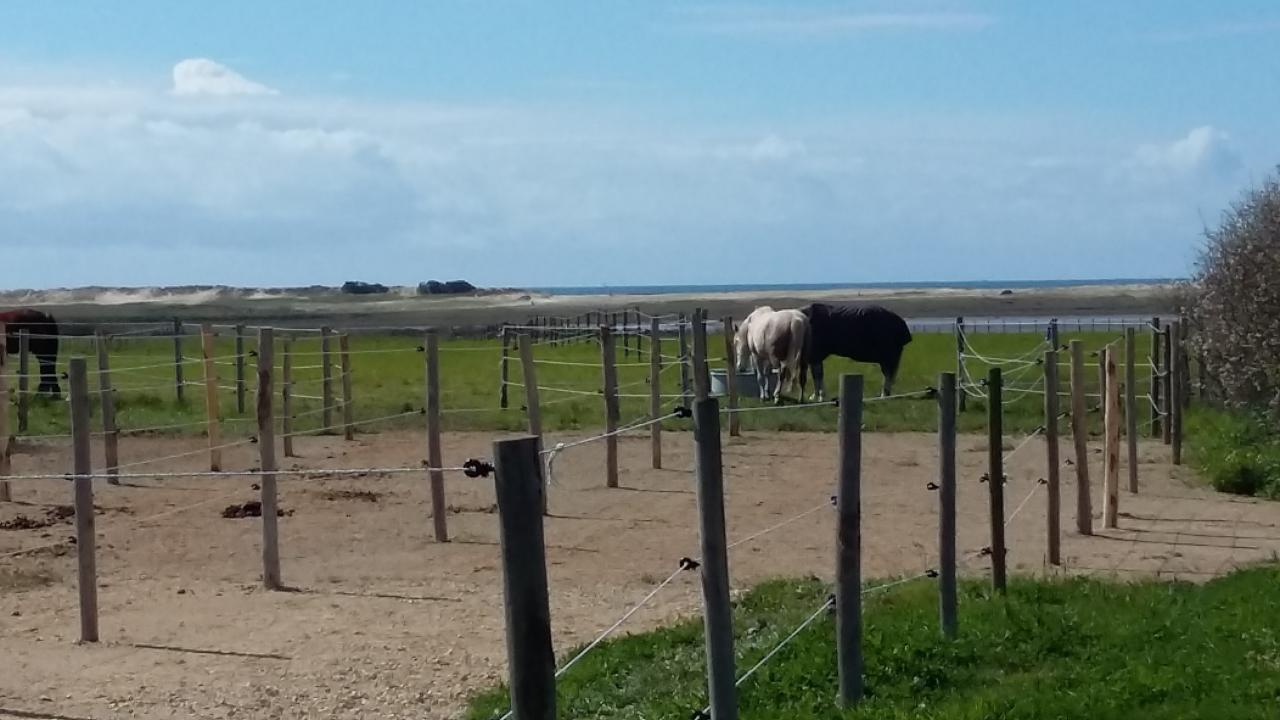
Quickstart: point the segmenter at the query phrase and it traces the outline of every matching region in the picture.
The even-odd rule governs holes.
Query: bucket
[[[735,381],[738,397],[759,397],[759,389],[755,373],[749,370],[736,373]],[[728,373],[724,370],[711,370],[710,375],[710,392],[712,396],[721,397],[726,396],[728,391],[727,382]],[[770,371],[776,382],[776,371]]]

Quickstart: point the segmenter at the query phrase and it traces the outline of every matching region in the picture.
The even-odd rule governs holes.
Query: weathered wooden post
[[[702,398],[694,404],[695,469],[697,486],[697,501],[700,525],[701,563],[708,684],[712,720],[736,720],[738,713],[735,680],[735,664],[724,508],[723,479],[719,415],[719,404],[715,398]]]
[[[838,465],[836,569],[836,629],[840,702],[844,707],[851,707],[863,698],[861,535],[860,475],[862,454],[861,439],[863,380],[861,375],[843,374],[840,379],[838,428],[837,432],[839,445]]]
[[[258,343],[256,402],[256,414],[261,473],[260,494],[263,541],[262,545],[263,583],[266,590],[279,590],[283,588],[279,554],[277,476],[273,473],[278,469],[275,452],[275,430],[273,404],[274,386],[273,370],[274,366],[274,333],[272,327],[259,328]]]
[[[964,412],[967,408],[967,391],[964,387],[965,377],[966,377],[964,356],[965,356],[965,322],[963,316],[958,316],[955,321],[954,331],[956,346],[957,405],[958,412]]]
[[[30,394],[30,362],[29,343],[30,335],[28,330],[20,329],[18,333],[19,351],[18,376],[18,433],[23,434],[27,432],[29,427]]]
[[[1071,366],[1070,372],[1071,386],[1071,423],[1075,453],[1075,462],[1077,482],[1077,502],[1076,519],[1078,532],[1083,535],[1092,535],[1092,511],[1090,492],[1088,441],[1088,419],[1086,405],[1086,389],[1084,377],[1084,354],[1082,342],[1078,340],[1070,340]]]
[[[556,720],[555,659],[552,645],[544,532],[542,514],[536,509],[545,505],[540,451],[541,441],[537,436],[525,436],[494,442],[495,474],[494,484],[499,517],[499,536],[502,562],[509,690],[514,720]],[[519,336],[522,349],[528,343],[528,334]]]
[[[539,457],[540,459],[544,441],[540,411],[540,402],[531,337],[527,334],[521,333],[518,338],[525,393],[525,401],[529,433],[538,438]],[[545,515],[548,511],[547,492],[541,493],[542,510]]]
[[[992,584],[995,590],[1001,592],[1006,591],[1006,567],[1004,493],[1003,431],[1002,376],[1000,367],[994,367],[989,370],[987,386],[989,431],[988,445],[989,463],[988,479],[991,535]]]
[[[184,332],[183,322],[179,319],[174,317],[173,325],[174,372],[175,386],[175,401],[180,404],[184,402],[185,393],[184,386],[184,361],[182,344]]]
[[[116,421],[115,398],[110,374],[109,353],[109,339],[103,330],[99,329],[95,333],[95,340],[98,364],[98,383],[100,398],[105,466],[107,474],[113,477],[108,478],[108,484],[119,485],[117,476],[119,463],[119,434]]]
[[[1104,457],[1104,475],[1103,524],[1104,528],[1118,528],[1120,437],[1122,419],[1119,399],[1120,397],[1114,351],[1108,348],[1103,350],[1100,359],[1106,375],[1105,394],[1103,398],[1105,442]]]
[[[430,329],[425,332],[424,345],[426,360],[426,406],[429,475],[431,492],[434,537],[439,542],[449,542],[446,517],[447,511],[444,484],[441,437],[441,403],[438,335],[435,329]]]
[[[620,420],[620,414],[617,382],[615,338],[611,327],[603,325],[599,328],[602,360],[603,391],[605,410],[606,486],[610,488],[618,488],[618,439],[616,434]]]
[[[680,369],[680,376],[682,403],[685,407],[691,407],[691,384],[690,365],[691,359],[688,338],[689,323],[684,313],[679,313],[678,318],[678,346]]]
[[[1151,322],[1150,347],[1150,382],[1149,391],[1151,403],[1150,411],[1151,429],[1152,437],[1162,436],[1162,395],[1161,391],[1163,383],[1160,369],[1162,354],[1161,344],[1160,317],[1152,317]]]
[[[74,479],[74,512],[76,529],[77,570],[80,622],[80,639],[82,643],[99,641],[96,566],[96,543],[94,497],[91,456],[90,405],[86,359],[78,355],[69,360],[69,374],[71,405],[71,427],[73,439]]]
[[[662,408],[662,387],[661,378],[662,366],[660,328],[659,320],[655,317],[650,320],[649,368],[650,404],[650,416],[655,419],[660,416]],[[652,467],[659,470],[662,466],[662,454],[661,423],[655,422],[649,426],[650,432]]]
[[[939,609],[941,627],[944,637],[955,638],[958,630],[956,560],[956,386],[956,374],[944,372],[939,375],[939,424],[938,428],[939,460]]]
[[[707,342],[705,316],[703,311],[699,308],[693,314],[693,348],[692,363],[694,390],[695,399],[704,399],[709,397],[709,373],[707,361]]]
[[[294,457],[293,436],[292,396],[293,392],[292,357],[291,352],[292,338],[286,335],[282,339],[282,361],[281,403],[282,413],[281,421],[282,429],[282,448],[284,457]]]
[[[219,419],[220,411],[219,406],[218,383],[215,359],[214,336],[212,325],[203,324],[201,329],[202,351],[202,359],[204,375],[206,410],[206,433],[208,442],[210,470],[216,472],[221,471],[221,449]]]
[[[1059,382],[1057,346],[1055,342],[1053,347],[1045,352],[1043,361],[1045,386],[1044,421],[1046,444],[1047,520],[1046,524],[1047,536],[1047,554],[1048,562],[1053,565],[1061,565],[1060,549],[1061,535],[1061,511],[1059,427],[1059,399],[1058,394]]]
[[[326,434],[330,433],[334,426],[334,390],[332,380],[331,339],[332,329],[326,326],[321,328],[321,360],[322,382],[322,431]]]
[[[1161,335],[1163,357],[1161,361],[1163,365],[1161,379],[1163,397],[1161,407],[1163,420],[1162,429],[1164,445],[1171,445],[1172,441],[1173,417],[1173,383],[1174,379],[1172,326],[1175,321],[1171,321],[1162,328]]]
[[[1125,397],[1124,401],[1126,426],[1125,431],[1127,452],[1128,491],[1136,494],[1139,490],[1138,459],[1138,410],[1136,387],[1137,380],[1136,329],[1131,327],[1125,331],[1125,352],[1126,356],[1125,373]]]
[[[500,409],[507,409],[509,404],[508,395],[509,371],[510,341],[511,335],[509,329],[504,325],[500,331],[500,344],[501,348],[500,371],[499,404]]]
[[[1167,387],[1168,405],[1170,412],[1168,425],[1173,465],[1182,465],[1182,423],[1184,411],[1183,395],[1184,389],[1183,377],[1184,368],[1182,362],[1184,351],[1181,341],[1181,320],[1170,322],[1166,330],[1168,336],[1166,340],[1169,344],[1169,362],[1166,371],[1169,375],[1169,383]]]
[[[10,395],[8,373],[8,361],[7,332],[5,323],[0,322],[0,502],[12,502],[10,482],[4,478],[11,474],[11,440],[9,422],[9,413]]]
[[[344,430],[344,439],[348,441],[354,440],[355,425],[354,421],[353,382],[351,358],[349,343],[349,337],[348,333],[342,333],[339,337],[340,368],[341,376],[341,387],[343,396],[342,405],[342,410]]]
[[[725,349],[726,381],[726,394],[727,398],[729,435],[735,437],[740,435],[740,420],[739,415],[736,411],[739,406],[739,400],[737,390],[737,367],[734,334],[734,321],[732,316],[724,316],[722,320]]]
[[[235,387],[237,407],[237,415],[244,415],[246,408],[246,365],[245,342],[245,327],[242,323],[234,326],[235,374]]]

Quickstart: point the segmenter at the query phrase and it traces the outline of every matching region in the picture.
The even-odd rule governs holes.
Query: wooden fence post
[[[939,612],[942,632],[945,638],[955,638],[958,630],[956,556],[956,377],[954,373],[944,372],[939,375],[939,423],[938,427],[939,465]]]
[[[1162,381],[1160,367],[1162,356],[1160,338],[1160,317],[1152,317],[1151,322],[1150,349],[1150,379],[1149,392],[1151,405],[1150,409],[1151,431],[1152,437],[1162,436],[1161,398]]]
[[[1173,379],[1174,381],[1172,330],[1173,320],[1162,327],[1162,371],[1161,380],[1163,397],[1161,406],[1163,422],[1162,427],[1162,438],[1165,445],[1171,445],[1172,441],[1173,411]]]
[[[237,408],[237,415],[243,415],[246,410],[246,366],[245,343],[245,327],[242,323],[234,326],[235,378],[235,388]]]
[[[500,371],[499,404],[500,409],[507,409],[509,403],[508,396],[510,341],[510,330],[504,325],[500,331],[500,344],[501,348]]]
[[[678,316],[678,348],[680,368],[680,383],[682,398],[682,404],[686,407],[691,407],[691,382],[690,367],[691,357],[689,351],[688,333],[689,325],[685,314],[681,312]]]
[[[499,516],[510,699],[515,720],[556,720],[555,661],[551,633],[543,515],[536,509],[545,504],[540,452],[541,442],[537,436],[526,436],[494,442],[494,452],[496,475],[494,483]],[[528,335],[521,334],[521,348],[526,347]]]
[[[1187,350],[1188,322],[1183,318],[1178,321],[1176,328],[1177,334],[1176,341],[1179,360],[1178,367],[1178,374],[1182,384],[1179,391],[1180,407],[1184,410],[1189,408],[1192,395],[1192,384],[1191,379],[1190,356]]]
[[[1125,430],[1127,454],[1128,491],[1136,494],[1139,490],[1138,459],[1138,410],[1136,386],[1137,382],[1136,329],[1131,327],[1125,331],[1125,396],[1124,401],[1126,426]]]
[[[861,439],[863,380],[861,375],[844,374],[840,377],[838,431],[838,469],[836,571],[836,629],[840,702],[845,707],[851,707],[863,698],[861,536],[861,509],[860,476],[862,453]]]
[[[447,508],[445,496],[441,438],[441,406],[438,333],[433,329],[428,329],[425,334],[424,343],[426,370],[426,402],[428,457],[434,535],[437,542],[449,542],[447,527]]]
[[[119,434],[116,421],[115,404],[115,396],[112,386],[109,361],[109,339],[103,330],[98,329],[95,334],[95,340],[98,364],[98,383],[100,398],[105,465],[107,474],[114,477],[108,478],[108,484],[119,485],[118,475],[119,457]]]
[[[701,565],[707,670],[712,720],[736,720],[738,713],[735,680],[734,646],[725,524],[719,406],[715,397],[697,400],[694,407],[695,468],[697,487],[697,501],[700,525]]]
[[[272,327],[259,328],[258,342],[256,408],[261,475],[259,486],[262,517],[262,540],[263,584],[267,590],[279,590],[283,588],[279,556],[277,478],[274,473],[277,469],[273,405],[274,387],[273,371],[274,367],[274,333]]]
[[[1059,395],[1058,353],[1056,343],[1053,348],[1045,352],[1043,361],[1045,384],[1044,421],[1046,445],[1047,516],[1046,520],[1047,540],[1047,559],[1051,565],[1060,565],[1061,513],[1059,426]]]
[[[3,479],[11,473],[11,442],[9,420],[10,390],[9,391],[8,364],[7,331],[5,323],[0,322],[0,502],[11,502],[12,498],[9,480]]]
[[[1092,535],[1092,509],[1090,491],[1088,441],[1088,420],[1086,404],[1086,389],[1084,375],[1084,354],[1082,341],[1074,339],[1069,342],[1071,358],[1070,378],[1071,382],[1071,423],[1075,456],[1077,484],[1077,501],[1076,520],[1078,532],[1083,535]]]
[[[1118,528],[1120,440],[1122,418],[1119,399],[1120,397],[1114,351],[1107,347],[1099,357],[1106,375],[1105,394],[1102,400],[1104,411],[1104,473],[1103,524],[1104,528]]]
[[[989,432],[989,468],[988,477],[991,536],[992,584],[995,591],[1004,592],[1006,588],[1006,570],[1004,494],[1003,429],[1002,373],[1000,367],[992,367],[989,371],[987,384]]]
[[[655,419],[660,416],[662,408],[662,387],[661,376],[662,368],[660,326],[659,318],[650,318],[649,368],[650,372],[650,416]],[[662,466],[662,454],[661,423],[656,422],[650,425],[650,432],[652,467],[659,470]]]
[[[292,393],[293,380],[292,369],[292,338],[286,335],[282,339],[282,361],[281,403],[282,413],[281,421],[282,429],[282,448],[284,457],[294,457],[293,438]]]
[[[616,433],[620,420],[619,400],[618,396],[616,362],[616,344],[612,329],[608,326],[600,326],[600,331],[603,383],[603,390],[605,409],[606,481],[607,487],[614,488],[618,487],[618,439]]]
[[[208,441],[210,470],[216,472],[221,470],[221,458],[219,417],[220,413],[218,380],[215,359],[214,335],[212,325],[204,324],[201,329],[202,351],[205,391],[207,425],[206,432]]]
[[[80,620],[80,642],[85,643],[99,641],[96,566],[96,540],[93,479],[92,480],[90,406],[86,359],[80,355],[69,360],[69,376],[71,403],[71,427],[73,439],[74,477],[74,513],[76,528],[77,571]]]
[[[536,365],[534,361],[532,339],[527,333],[522,333],[518,337],[525,393],[525,401],[529,433],[538,438],[539,459],[543,450],[544,442],[540,410],[540,402],[536,371]],[[545,515],[548,511],[548,497],[545,491],[541,494],[542,510]]]
[[[740,417],[736,411],[739,406],[739,401],[737,389],[737,368],[734,333],[734,321],[732,316],[724,316],[722,320],[725,349],[727,410],[729,410],[728,417],[729,435],[733,437],[740,436]]]
[[[18,376],[18,433],[23,434],[27,432],[29,427],[29,414],[31,394],[30,389],[30,373],[29,330],[22,329],[18,331],[19,351]]]
[[[175,401],[180,404],[184,402],[185,393],[184,386],[184,363],[182,343],[184,331],[183,323],[180,319],[174,318],[173,323],[174,372],[175,386]]]
[[[1171,322],[1166,329],[1169,346],[1169,361],[1167,371],[1169,375],[1169,383],[1167,387],[1168,405],[1170,413],[1168,424],[1172,459],[1173,465],[1182,465],[1182,425],[1184,406],[1182,395],[1184,391],[1182,358],[1185,352],[1181,342],[1181,320]]]
[[[348,441],[354,440],[355,429],[354,420],[353,385],[352,368],[348,333],[342,333],[339,337],[340,367],[341,377],[341,387],[343,396],[342,405],[342,410],[344,430],[344,439]]]
[[[695,310],[693,318],[693,349],[692,364],[695,400],[706,399],[709,395],[709,378],[705,311],[700,308]]]
[[[967,390],[964,386],[966,375],[964,358],[965,352],[965,322],[963,316],[958,316],[955,321],[954,331],[956,346],[957,405],[957,411],[963,413],[967,408]]]
[[[334,391],[332,379],[331,337],[332,329],[326,326],[321,328],[321,359],[322,381],[322,432],[327,435],[332,431],[334,424]]]

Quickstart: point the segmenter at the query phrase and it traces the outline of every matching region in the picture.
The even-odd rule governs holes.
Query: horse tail
[[[808,332],[809,324],[806,317],[802,313],[792,318],[789,324],[789,340],[784,369],[789,385],[798,382],[802,393],[804,385],[805,371],[803,364],[807,355],[806,349],[809,342]]]

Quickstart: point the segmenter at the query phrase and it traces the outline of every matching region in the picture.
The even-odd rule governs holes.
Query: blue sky
[[[1162,277],[1189,273],[1204,225],[1280,163],[1280,7],[1273,2],[985,2],[960,0],[826,3],[423,2],[315,3],[13,2],[0,14],[0,287],[214,283],[267,285],[466,278],[483,285],[552,285]]]

